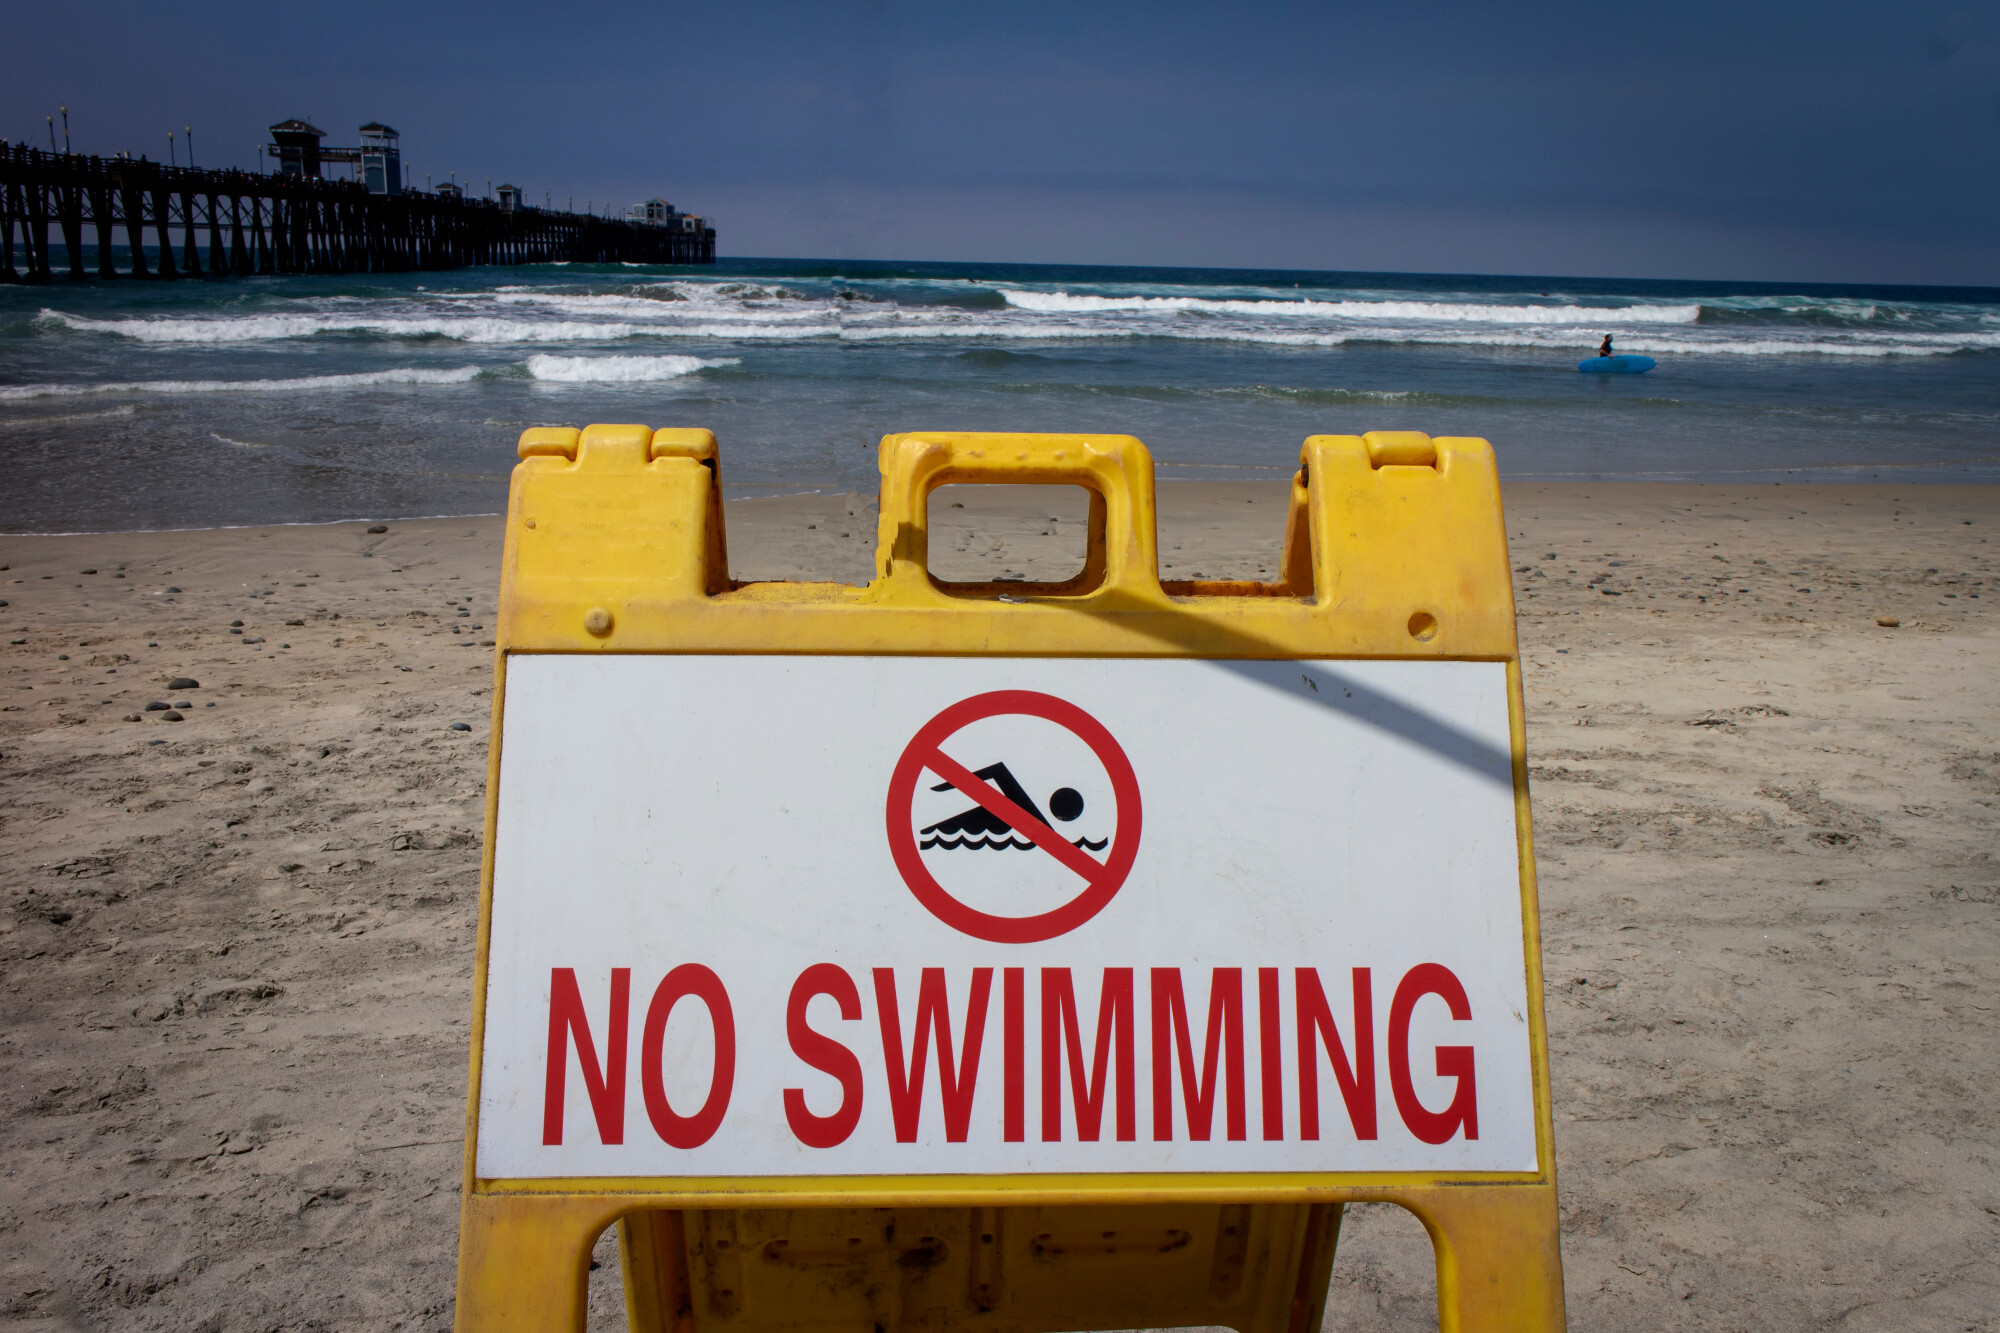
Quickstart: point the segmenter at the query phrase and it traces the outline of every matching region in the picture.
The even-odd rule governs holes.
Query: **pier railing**
[[[53,153],[17,145],[0,145],[0,283],[119,277],[164,278],[268,274],[388,272],[547,262],[596,263],[713,264],[715,229],[691,231],[530,207],[508,210],[491,201],[413,192],[392,196],[372,194],[358,183],[259,173],[166,166],[145,160]]]

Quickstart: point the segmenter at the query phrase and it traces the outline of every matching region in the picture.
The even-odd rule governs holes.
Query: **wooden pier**
[[[53,153],[18,145],[0,145],[0,282],[82,281],[91,278],[159,278],[410,271],[551,262],[590,263],[713,264],[715,229],[685,230],[529,207],[505,209],[495,202],[414,192],[391,196],[371,193],[359,183],[240,171],[177,168],[136,159]]]

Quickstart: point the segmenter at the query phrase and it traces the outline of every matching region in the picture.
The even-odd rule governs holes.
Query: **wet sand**
[[[2000,693],[1992,685],[2000,487],[1515,486],[1507,494],[1524,648],[1570,1317],[1574,1328],[1992,1329],[2000,1300],[2000,1118],[1989,1088],[2000,1039],[2000,871],[1992,859],[2000,784]],[[0,1322],[27,1329],[446,1328],[450,1313],[498,541],[497,519],[80,537],[0,539],[0,847],[5,1193],[0,1199]],[[873,501],[845,495],[732,501],[726,518],[737,577],[868,577]],[[1349,1211],[1329,1307],[1328,1328],[1434,1328],[1429,1252],[1412,1218],[1379,1206]],[[1171,575],[1225,577],[1274,570],[1284,519],[1282,486],[1165,485],[1160,546]],[[937,558],[1043,578],[1073,559],[1081,507],[1030,494],[997,509],[938,510]],[[615,1260],[595,1275],[594,1325],[615,1327]]]

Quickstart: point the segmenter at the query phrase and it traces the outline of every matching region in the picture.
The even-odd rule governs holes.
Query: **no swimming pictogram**
[[[888,842],[898,870],[917,900],[941,921],[968,935],[997,943],[1028,943],[1051,939],[1083,925],[1106,906],[1122,885],[1136,858],[1141,824],[1140,790],[1130,761],[1109,730],[1082,708],[1052,695],[1022,689],[979,694],[946,708],[919,729],[903,751],[890,780],[886,806]],[[1030,882],[1048,885],[1051,865],[1056,866],[1058,904],[1022,913],[998,910],[1016,887],[1021,899],[1031,898]],[[955,793],[953,801],[974,803],[940,818],[927,818],[918,807],[934,793]],[[1044,812],[1021,775],[1054,773]],[[942,781],[921,783],[926,771]]]

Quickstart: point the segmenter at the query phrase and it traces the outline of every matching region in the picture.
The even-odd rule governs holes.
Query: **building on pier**
[[[656,197],[627,208],[625,212],[625,220],[636,225],[657,226],[670,226],[679,215],[673,205],[664,199]]]
[[[279,160],[279,174],[319,180],[322,176],[322,158],[321,141],[326,133],[304,120],[295,118],[270,126],[273,142],[270,152]]]
[[[681,212],[666,200],[656,197],[625,209],[625,220],[633,225],[663,229],[697,237],[712,229],[707,220],[700,216]]]
[[[325,132],[296,117],[269,127],[273,140],[269,150],[278,160],[280,174],[308,179],[325,179],[324,167],[335,162],[356,167],[356,178],[371,195],[398,196],[404,192],[398,130],[376,121],[360,127],[361,144],[357,147],[335,147],[322,144]]]
[[[396,196],[403,194],[403,187],[398,131],[377,121],[360,126],[361,146],[358,152],[363,184],[370,194]]]

